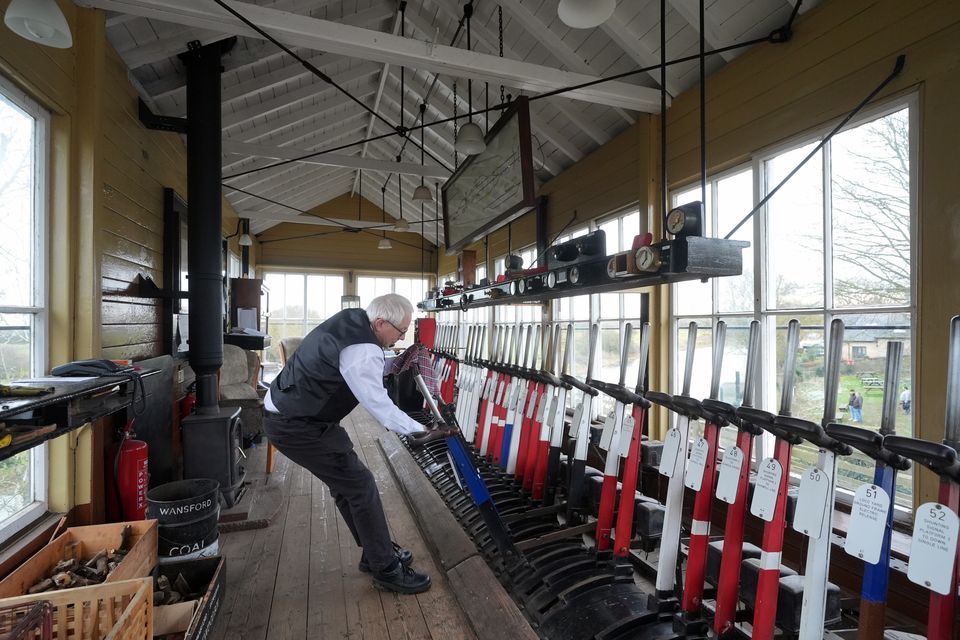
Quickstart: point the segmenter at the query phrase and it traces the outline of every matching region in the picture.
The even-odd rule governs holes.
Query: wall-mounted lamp
[[[609,19],[614,13],[616,6],[616,0],[560,0],[558,7],[558,16],[563,23],[572,28],[584,29],[598,27]]]
[[[12,0],[8,6],[4,16],[4,21],[8,28],[27,40],[43,45],[64,49],[72,47],[72,37],[70,29],[65,17],[55,0]]]

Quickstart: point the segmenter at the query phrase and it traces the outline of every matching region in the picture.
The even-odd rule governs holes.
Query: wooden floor
[[[360,552],[337,511],[327,488],[311,475],[279,454],[272,476],[263,474],[265,458],[262,446],[247,461],[251,489],[250,518],[272,518],[267,528],[221,534],[221,552],[227,563],[227,590],[213,635],[214,639],[312,639],[390,640],[440,638],[453,640],[476,638],[442,571],[436,566],[375,440],[388,433],[360,408],[344,421],[359,454],[377,479],[393,539],[411,549],[415,556],[414,567],[432,576],[433,588],[424,594],[403,596],[375,590],[368,575],[357,571]]]

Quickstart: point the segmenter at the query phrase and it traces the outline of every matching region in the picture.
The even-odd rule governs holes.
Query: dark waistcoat
[[[346,309],[332,316],[309,333],[289,359],[270,387],[270,398],[282,415],[292,418],[308,418],[322,422],[337,423],[357,406],[358,401],[347,385],[339,370],[341,351],[348,346],[367,343],[380,347],[364,309]]]

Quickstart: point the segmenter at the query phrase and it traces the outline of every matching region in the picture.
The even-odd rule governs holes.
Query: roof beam
[[[248,19],[289,46],[300,46],[383,63],[387,62],[428,69],[436,72],[503,84],[535,93],[542,93],[593,81],[599,78],[442,45],[424,42],[328,21],[288,13],[233,0],[225,1]],[[200,4],[192,0],[80,0],[79,5],[134,14],[198,28],[222,29],[249,37],[260,38],[260,34],[220,8],[206,3]],[[564,92],[566,97],[610,106],[656,113],[659,109],[658,91],[652,89],[610,80],[597,85]]]
[[[222,116],[222,129],[227,130],[233,128],[267,114],[286,108],[290,108],[300,102],[339,91],[335,87],[315,77],[314,80],[292,91],[277,94],[271,99],[253,104],[247,107]],[[341,87],[363,79],[374,74],[377,70],[374,65],[367,63],[362,63],[333,78]]]
[[[385,63],[380,72],[377,92],[374,100],[373,109],[374,113],[370,114],[364,138],[370,138],[376,118],[375,114],[378,110],[385,85],[390,65]],[[402,20],[400,13],[398,13],[395,18],[391,33],[395,35],[399,32]],[[355,174],[354,182],[351,191],[351,195],[357,191],[360,178],[360,169]],[[365,140],[362,146],[360,154],[361,158],[366,156],[368,144]]]
[[[638,36],[615,14],[600,26],[610,39],[616,44],[641,67],[648,67],[660,64],[659,57],[654,54]],[[674,81],[669,79],[669,74],[667,74],[666,87],[669,95],[673,96],[678,95],[679,89]],[[660,85],[660,76],[658,70],[647,71],[647,75]]]
[[[229,132],[224,132],[226,138],[233,139],[251,143],[270,142],[282,132],[298,126],[303,127],[308,123],[312,126],[316,121],[321,127],[324,122],[324,116],[345,108],[354,101],[344,95],[337,96],[294,111],[278,118],[269,120],[263,123],[241,131]],[[355,94],[358,99],[365,100],[373,95],[373,90]]]
[[[519,2],[505,2],[500,5],[520,24],[527,33],[536,34],[536,40],[570,70],[587,75],[598,75],[596,71],[579,55],[544,23]],[[618,108],[617,113],[630,125],[634,124],[635,119],[623,110]],[[562,147],[562,151],[566,152]]]
[[[221,143],[225,153],[282,160],[293,160],[305,164],[377,170],[392,171],[418,176],[446,179],[450,174],[447,169],[436,165],[424,165],[409,163],[400,163],[332,153],[323,153],[299,160],[303,156],[315,153],[311,150],[297,148],[256,145],[226,140]]]
[[[270,68],[276,60],[283,60],[283,68],[300,64],[282,50],[277,48],[272,42],[256,40],[249,43],[246,49],[229,52],[223,59],[224,72],[237,72],[242,75],[247,68],[259,65],[263,68]],[[381,3],[371,8],[342,18],[342,23],[360,27],[375,27],[392,13],[390,3]],[[186,88],[183,77],[157,80],[148,84],[152,96],[157,99],[170,97],[182,104],[185,99]],[[182,52],[187,48],[182,39],[181,46],[174,53]],[[304,57],[309,59],[309,52],[297,52]],[[336,56],[326,53],[326,60],[330,60]],[[316,0],[308,0],[309,4],[314,4]],[[140,16],[127,16],[131,18],[137,18]],[[306,4],[299,1],[299,5]],[[298,47],[293,47],[295,52]]]
[[[699,33],[700,29],[699,6],[699,0],[667,0],[674,9],[693,29]],[[704,19],[704,33],[706,45],[709,49],[717,49],[734,43],[710,17],[705,12]],[[725,51],[719,54],[727,63],[736,57],[735,51]]]

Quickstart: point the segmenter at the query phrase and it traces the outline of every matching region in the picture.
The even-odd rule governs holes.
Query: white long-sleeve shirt
[[[424,426],[408,416],[395,405],[387,394],[382,378],[385,365],[385,360],[382,349],[374,344],[364,343],[346,346],[341,352],[339,370],[350,389],[359,402],[377,421],[388,429],[400,434],[407,434],[424,430]],[[274,412],[278,411],[268,392],[264,400],[265,409]]]

